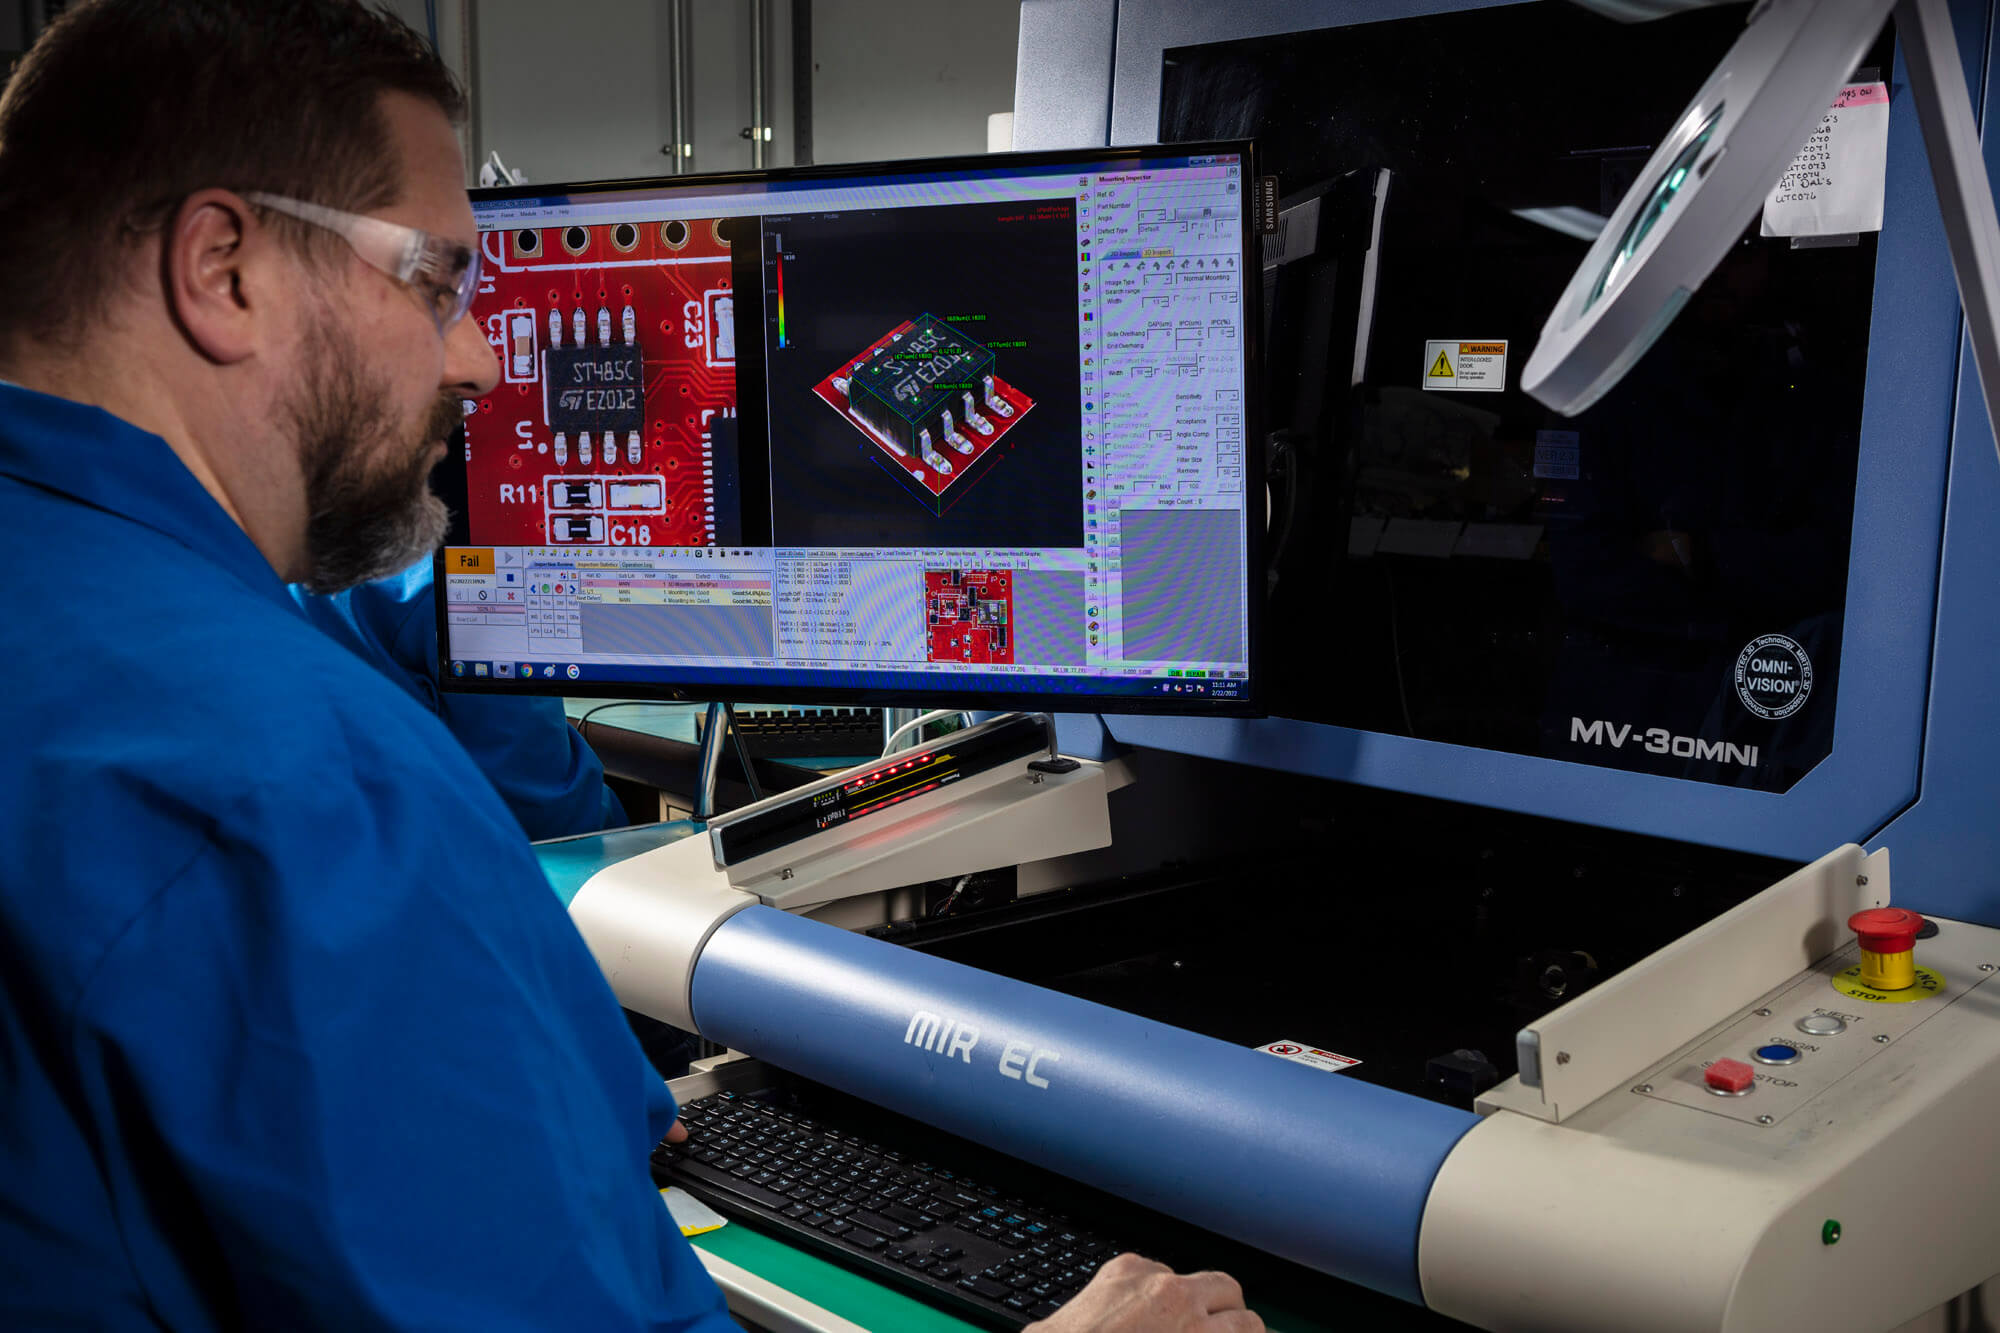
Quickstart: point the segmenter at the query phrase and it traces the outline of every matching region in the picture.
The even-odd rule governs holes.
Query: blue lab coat
[[[315,624],[402,687],[444,723],[492,783],[531,840],[589,833],[627,824],[623,808],[604,783],[602,763],[566,719],[560,699],[445,693],[439,689],[437,663],[437,620],[431,559],[427,558],[402,573],[334,595],[313,595],[294,585],[289,592]]]
[[[227,1328],[731,1329],[718,1296],[647,1179],[647,1155],[676,1110],[628,1032],[607,984],[550,891],[514,819],[456,741],[404,691],[306,622],[261,554],[160,440],[95,409],[0,385],[0,563],[10,581],[0,635],[8,703],[0,763],[0,1325],[28,1328]]]

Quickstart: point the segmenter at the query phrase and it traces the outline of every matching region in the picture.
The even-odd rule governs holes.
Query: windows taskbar
[[[663,668],[561,661],[453,659],[442,664],[444,687],[452,690],[584,695],[635,691],[691,701],[726,698],[732,701],[810,696],[823,701],[830,691],[846,696],[866,694],[876,701],[897,703],[931,701],[979,708],[988,699],[1069,700],[1084,711],[1130,703],[1142,709],[1206,704],[1215,711],[1245,712],[1253,702],[1248,671],[1179,667],[1143,677],[1075,674],[983,673],[879,670],[791,669],[781,672],[691,667]]]

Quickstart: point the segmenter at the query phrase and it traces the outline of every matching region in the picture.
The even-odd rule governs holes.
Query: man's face
[[[471,318],[462,319],[439,338],[425,293],[413,292],[355,258],[344,256],[318,308],[307,315],[299,350],[302,364],[283,406],[304,474],[307,505],[307,569],[298,580],[317,593],[333,591],[404,569],[442,542],[447,515],[427,481],[462,416],[462,403],[490,391],[498,377],[497,358]],[[398,202],[373,214],[471,246],[479,244],[462,181],[458,143],[446,118],[431,103],[392,93],[381,104],[403,172]]]

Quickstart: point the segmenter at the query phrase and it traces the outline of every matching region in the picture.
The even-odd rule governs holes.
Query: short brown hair
[[[353,0],[85,0],[56,19],[21,60],[0,100],[0,301],[0,341],[25,337],[72,346],[109,301],[124,249],[137,231],[164,223],[185,197],[206,187],[268,191],[362,213],[394,203],[402,172],[378,104],[384,92],[399,91],[432,101],[455,122],[464,108],[454,77],[426,42],[396,16]],[[304,245],[326,241],[291,226],[287,233]]]

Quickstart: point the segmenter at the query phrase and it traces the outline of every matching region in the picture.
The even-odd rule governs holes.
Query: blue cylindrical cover
[[[698,960],[692,980],[692,1012],[703,1036],[830,1086],[1320,1271],[1420,1304],[1417,1236],[1427,1194],[1446,1154],[1476,1119],[1470,1114],[760,906],[738,912],[717,929]]]

